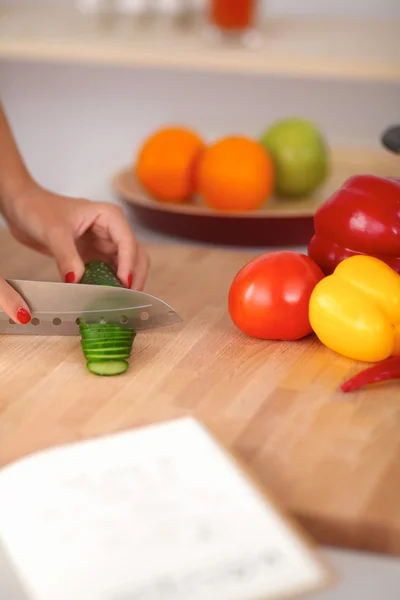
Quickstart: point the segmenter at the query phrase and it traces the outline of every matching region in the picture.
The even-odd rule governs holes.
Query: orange
[[[158,200],[173,203],[182,203],[189,200],[195,192],[195,173],[197,162],[205,147],[203,140],[196,132],[180,127],[169,127],[157,131],[146,140],[139,151],[136,164],[136,175],[141,185],[147,192]]]
[[[246,211],[259,209],[268,199],[273,191],[274,183],[274,168],[272,159],[268,152],[257,141],[244,137],[228,137],[218,141],[206,149],[199,164],[197,176],[198,189],[205,203],[211,208],[228,211]]]

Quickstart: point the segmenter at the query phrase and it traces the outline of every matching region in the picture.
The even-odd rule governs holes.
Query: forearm
[[[32,184],[32,179],[26,167],[19,151],[10,126],[7,119],[2,105],[0,101],[0,212],[4,212],[7,204],[11,202],[29,186]]]

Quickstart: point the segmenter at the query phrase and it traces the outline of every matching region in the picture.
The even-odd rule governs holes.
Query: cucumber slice
[[[102,354],[106,356],[118,353],[125,353],[130,355],[132,348],[128,347],[115,346],[111,348],[86,348],[88,349],[83,348],[84,355],[85,354]]]
[[[117,332],[109,331],[99,331],[82,331],[81,336],[82,340],[87,341],[95,341],[112,340],[121,339],[134,342],[133,341],[136,336],[128,332],[116,331]]]
[[[110,323],[87,323],[89,324],[79,326],[80,331],[89,333],[93,331],[120,331],[132,333],[136,333],[134,329],[127,327],[129,326]]]
[[[129,337],[117,336],[113,336],[109,338],[81,338],[81,343],[85,346],[109,346],[110,344],[114,344],[114,346],[119,344],[123,344],[125,346],[133,346],[133,338]]]
[[[111,354],[93,353],[85,353],[85,357],[88,362],[97,362],[101,361],[102,362],[118,360],[125,360],[130,358],[130,354],[125,352],[120,352]]]
[[[119,339],[114,340],[98,341],[97,340],[81,341],[81,345],[83,349],[87,350],[92,348],[93,349],[110,349],[118,347],[118,348],[131,349],[133,345],[132,342]]]
[[[134,330],[124,325],[120,325],[112,323],[87,323],[83,325],[81,323],[79,326],[81,331],[92,330],[97,330],[104,331],[108,330],[117,331],[117,330],[130,332],[134,332]]]
[[[133,347],[132,344],[116,343],[112,343],[112,345],[102,346],[88,345],[90,346],[83,345],[81,342],[81,348],[83,352],[88,352],[101,350],[107,352],[105,353],[115,351],[117,348],[126,352],[132,352]]]
[[[117,287],[124,287],[122,283],[118,278],[113,268],[109,265],[101,261],[91,261],[85,265],[85,271],[80,284],[97,285],[101,285]]]
[[[102,339],[106,337],[113,339],[117,337],[125,337],[133,340],[136,336],[136,331],[125,328],[126,329],[120,329],[116,327],[108,327],[106,328],[100,328],[80,329],[80,334],[83,339]]]
[[[87,363],[87,367],[88,371],[95,375],[106,376],[112,376],[119,375],[124,373],[128,370],[129,364],[124,360],[103,361],[94,362],[90,361]]]

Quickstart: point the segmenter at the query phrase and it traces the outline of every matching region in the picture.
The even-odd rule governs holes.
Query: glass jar
[[[206,31],[208,39],[216,41],[221,39],[237,40],[246,46],[252,46],[256,47],[260,45],[262,40],[258,30],[258,20],[260,7],[261,3],[260,0],[207,0],[207,20]]]
[[[253,28],[255,24],[258,0],[209,0],[209,16],[211,24],[223,31],[235,33],[234,32],[242,33]]]

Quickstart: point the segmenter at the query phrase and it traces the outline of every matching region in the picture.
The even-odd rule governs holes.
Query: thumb
[[[26,324],[30,322],[31,318],[30,311],[26,303],[18,293],[2,278],[0,278],[0,307],[15,323]]]
[[[73,238],[69,232],[59,231],[54,235],[49,245],[49,249],[53,255],[57,265],[62,280],[68,283],[72,283],[79,282],[84,273],[84,264],[80,256]]]

